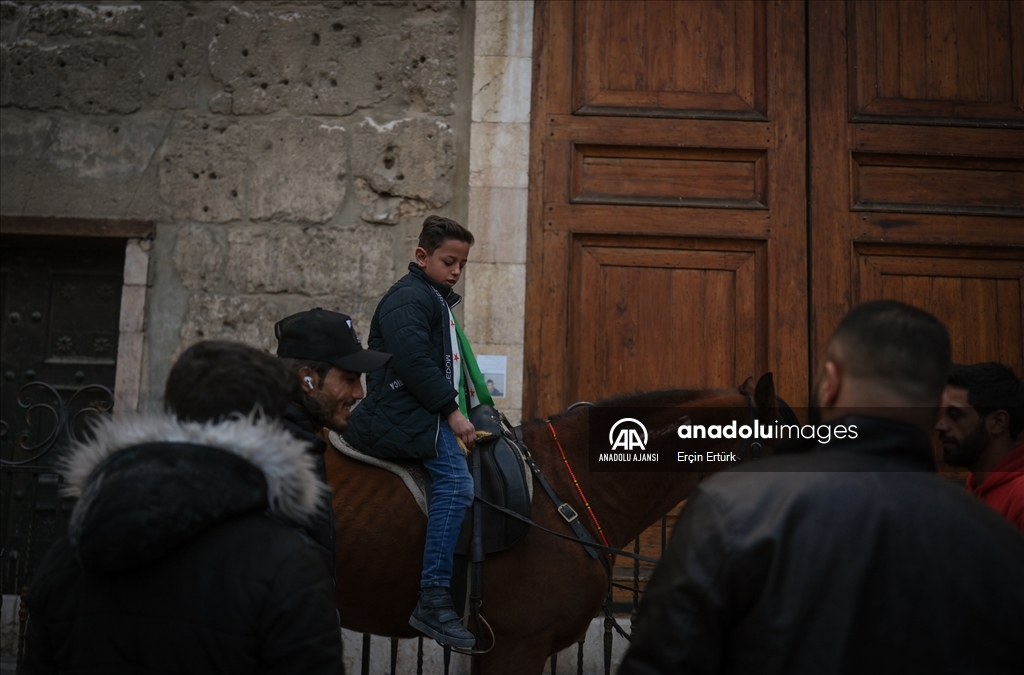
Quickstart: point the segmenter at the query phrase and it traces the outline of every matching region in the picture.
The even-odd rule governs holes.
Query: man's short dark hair
[[[307,367],[316,372],[320,379],[323,380],[334,366],[331,364],[323,361],[284,357],[279,357],[279,359],[291,372],[295,380],[298,381],[300,369]]]
[[[288,368],[293,382],[299,383],[301,369],[307,367],[316,372],[319,378],[318,387],[322,388],[324,380],[333,367],[330,363],[321,361],[283,357],[279,357],[280,361]],[[324,425],[329,422],[330,415],[314,396],[307,394],[300,386],[296,386],[292,392],[293,402],[301,408],[313,419]]]
[[[1011,438],[1015,439],[1024,427],[1024,385],[1011,368],[999,362],[986,362],[968,365],[954,364],[948,378],[948,384],[967,390],[967,401],[983,418],[998,410],[1005,410],[1009,416],[1008,428]]]
[[[171,369],[165,388],[165,407],[181,420],[201,422],[219,421],[236,414],[247,415],[255,411],[265,417],[278,419],[282,417],[298,385],[286,366],[276,357],[238,342],[209,340],[197,343],[185,350]]]
[[[475,242],[475,238],[470,231],[454,220],[432,214],[425,219],[419,236],[418,247],[423,248],[428,254],[432,253],[446,241],[452,239],[465,242],[472,246]]]
[[[830,340],[841,348],[844,366],[853,377],[882,383],[909,402],[924,407],[937,405],[944,387],[951,363],[950,339],[945,325],[934,316],[920,309],[900,302],[883,300],[860,304],[845,315]]]

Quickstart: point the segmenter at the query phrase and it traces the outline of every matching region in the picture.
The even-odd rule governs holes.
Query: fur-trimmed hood
[[[64,493],[78,498],[69,526],[69,537],[83,568],[106,571],[128,569],[149,562],[220,522],[254,511],[264,511],[278,519],[301,525],[311,522],[327,489],[315,471],[315,461],[306,446],[274,422],[241,417],[217,423],[182,422],[166,414],[150,415],[130,415],[104,421],[94,429],[93,440],[73,446],[62,470],[67,482]]]

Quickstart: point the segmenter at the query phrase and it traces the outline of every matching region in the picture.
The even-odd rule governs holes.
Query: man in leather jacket
[[[930,437],[950,363],[950,342],[944,325],[928,313],[900,303],[881,301],[859,305],[845,316],[831,339],[816,377],[811,422],[826,431],[846,427],[843,439],[798,441],[778,455],[714,475],[694,490],[681,514],[670,543],[647,588],[631,644],[619,671],[620,675],[659,673],[1020,673],[1020,636],[1024,634],[1024,536],[980,501],[934,474]]]

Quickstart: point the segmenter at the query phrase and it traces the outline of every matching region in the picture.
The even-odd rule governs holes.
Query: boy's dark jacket
[[[367,396],[353,411],[344,437],[354,448],[373,456],[383,458],[428,458],[437,456],[436,443],[439,421],[457,408],[456,392],[445,373],[452,355],[446,354],[445,337],[450,329],[448,314],[441,305],[442,297],[450,309],[461,301],[461,297],[448,287],[431,281],[414,262],[409,264],[409,273],[393,285],[377,305],[370,327],[367,348],[388,352],[395,355],[387,366],[367,374]]]

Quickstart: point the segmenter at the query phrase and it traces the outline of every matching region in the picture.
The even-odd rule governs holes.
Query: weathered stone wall
[[[145,333],[150,400],[157,398],[172,359],[184,346],[203,338],[233,338],[272,350],[274,321],[289,313],[316,306],[349,312],[364,337],[376,302],[409,261],[423,215],[434,211],[465,222],[468,199],[470,102],[473,64],[473,3],[440,0],[361,0],[310,2],[157,2],[96,4],[0,2],[0,211],[6,215],[142,218],[157,224],[150,254]]]

